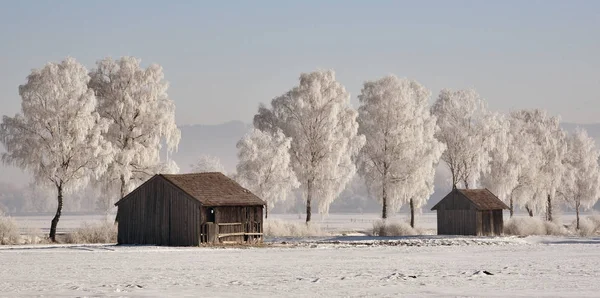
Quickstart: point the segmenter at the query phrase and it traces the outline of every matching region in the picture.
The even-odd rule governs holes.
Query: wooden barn
[[[437,210],[437,230],[439,235],[471,235],[486,236],[501,235],[503,232],[503,210],[508,208],[508,206],[487,189],[454,189],[430,210]]]
[[[146,244],[176,246],[195,246],[205,243],[253,243],[262,241],[263,223],[263,209],[265,202],[220,172],[172,175],[160,174],[154,176],[116,203],[118,209],[116,221],[118,222],[118,244]]]

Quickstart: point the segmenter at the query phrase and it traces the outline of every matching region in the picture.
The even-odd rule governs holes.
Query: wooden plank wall
[[[198,245],[200,224],[200,203],[196,201],[158,175],[145,183],[133,192],[126,200],[121,202],[118,207],[118,244],[145,244],[168,245]]]
[[[438,210],[468,210],[475,209],[472,202],[468,199],[458,192],[451,192],[445,197],[441,200],[438,206]]]
[[[495,235],[502,235],[503,233],[503,226],[504,228],[503,219],[503,210],[493,210],[493,216],[494,224],[493,222],[494,227],[493,232]]]
[[[502,235],[503,231],[503,210],[483,210],[477,212],[477,235],[483,236],[487,236]]]
[[[437,215],[438,235],[476,235],[476,210],[437,210]]]

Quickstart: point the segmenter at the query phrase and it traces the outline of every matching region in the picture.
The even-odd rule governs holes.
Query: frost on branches
[[[312,200],[316,201],[320,213],[327,213],[331,203],[338,196],[355,173],[356,169],[353,159],[364,144],[364,137],[358,135],[357,112],[349,106],[349,94],[341,84],[335,80],[335,73],[329,70],[301,74],[299,86],[295,87],[286,93],[272,100],[270,109],[264,106],[259,107],[258,113],[254,118],[254,125],[257,129],[274,134],[279,128],[286,137],[292,138],[290,149],[292,166],[297,177],[301,184],[301,189],[306,200],[306,221],[310,223]]]
[[[579,229],[580,217],[580,209],[590,209],[597,201],[600,196],[600,168],[598,162],[600,157],[600,153],[596,147],[594,139],[588,136],[586,131],[578,128],[575,133],[569,135],[567,140],[568,149],[564,159],[565,171],[562,186],[559,191],[569,205],[576,210],[576,228]]]
[[[196,163],[191,165],[192,172],[218,172],[226,174],[225,169],[221,162],[219,158],[214,156],[208,155],[201,155],[198,159]]]
[[[7,151],[2,156],[4,162],[15,165],[32,173],[36,182],[54,187],[57,191],[57,209],[51,225],[49,237],[55,242],[56,229],[63,207],[63,194],[85,187],[92,175],[96,177],[105,171],[112,157],[112,147],[103,137],[103,133],[108,129],[109,121],[102,118],[96,111],[96,98],[92,90],[88,88],[89,77],[86,68],[71,58],[67,58],[59,64],[50,63],[41,69],[36,69],[28,76],[26,84],[19,86],[19,93],[22,99],[21,112],[13,117],[4,116],[0,131],[0,137]]]
[[[116,61],[107,58],[97,62],[97,68],[90,73],[91,79],[89,86],[94,90],[98,100],[98,110],[101,116],[108,119],[112,122],[104,137],[111,142],[116,150],[116,155],[114,160],[110,165],[100,184],[121,198],[138,185],[156,173],[174,173],[179,170],[177,166],[168,156],[172,151],[176,149],[180,140],[180,131],[175,124],[175,104],[167,95],[168,84],[164,79],[162,68],[154,63],[145,69],[140,67],[140,60],[132,57],[124,57]],[[167,145],[167,162],[162,162],[160,158],[160,150],[163,143]]]
[[[520,178],[519,185],[517,192],[514,196],[517,203],[526,209],[531,217],[536,212],[546,211],[546,220],[553,221],[553,208],[557,203],[553,199],[562,179],[564,168],[562,163],[567,147],[565,132],[559,127],[559,117],[551,117],[543,110],[516,110],[510,114],[514,134],[525,138],[522,149],[528,154],[528,158],[520,166],[523,174]]]
[[[280,130],[272,134],[255,129],[242,138],[237,144],[239,162],[237,166],[237,174],[235,178],[237,182],[267,202],[265,213],[265,217],[268,217],[268,209],[274,207],[276,202],[285,200],[292,190],[300,186],[291,166],[290,157],[291,138],[286,138]]]
[[[447,149],[442,155],[441,159],[447,164],[452,176],[452,185],[454,189],[461,182],[464,188],[468,188],[478,183],[481,173],[487,171],[490,159],[489,152],[495,145],[495,136],[498,126],[496,116],[486,109],[484,102],[474,90],[461,90],[455,91],[443,89],[440,93],[438,98],[432,107],[432,112],[437,118],[437,123],[440,129],[436,134],[437,139],[446,145]]]
[[[388,218],[388,208],[395,213],[405,202],[411,205],[411,226],[414,227],[414,209],[422,207],[433,192],[433,184],[436,166],[445,147],[434,136],[437,129],[435,116],[431,115],[428,104],[430,92],[417,82],[392,76],[388,76],[379,80],[365,83],[359,98],[361,104],[358,111],[359,133],[365,135],[366,143],[360,152],[358,160],[359,173],[364,179],[368,187],[370,195],[376,197],[382,204],[382,219]]]
[[[511,125],[511,121],[505,117],[498,117],[498,129],[496,135],[496,144],[489,152],[491,160],[490,159],[489,170],[482,173],[481,182],[482,186],[487,188],[505,202],[509,207],[510,215],[512,218],[514,211],[514,203],[513,194],[524,180],[525,176],[527,172],[522,170],[522,165],[527,163],[532,142],[527,135],[519,135],[515,126]]]

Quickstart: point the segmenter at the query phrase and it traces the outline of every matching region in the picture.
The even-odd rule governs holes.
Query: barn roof
[[[489,210],[508,209],[510,208],[488,189],[454,189],[450,194],[453,192],[457,192],[461,194],[473,203],[478,210]],[[446,196],[435,205],[431,210],[437,210],[438,205],[445,199],[449,196]]]
[[[205,206],[260,206],[265,205],[265,202],[230,178],[219,172],[207,172],[203,173],[179,174],[158,174],[144,183],[148,183],[158,177],[163,178]],[[130,197],[130,193],[114,205],[117,205]]]
[[[248,206],[265,205],[265,202],[230,178],[219,172],[208,172],[204,173],[182,174],[162,174],[163,177],[206,206]]]

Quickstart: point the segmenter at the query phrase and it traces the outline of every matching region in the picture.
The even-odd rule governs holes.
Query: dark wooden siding
[[[449,210],[441,209],[437,211],[437,217],[438,235],[476,235],[476,210]]]
[[[118,206],[118,244],[146,244],[183,246],[198,245],[199,241],[200,216],[200,203],[189,196],[159,176],[155,176],[131,193],[126,200],[121,201]]]
[[[438,205],[438,210],[474,210],[476,209],[472,202],[467,198],[458,192],[452,192],[443,198]]]

